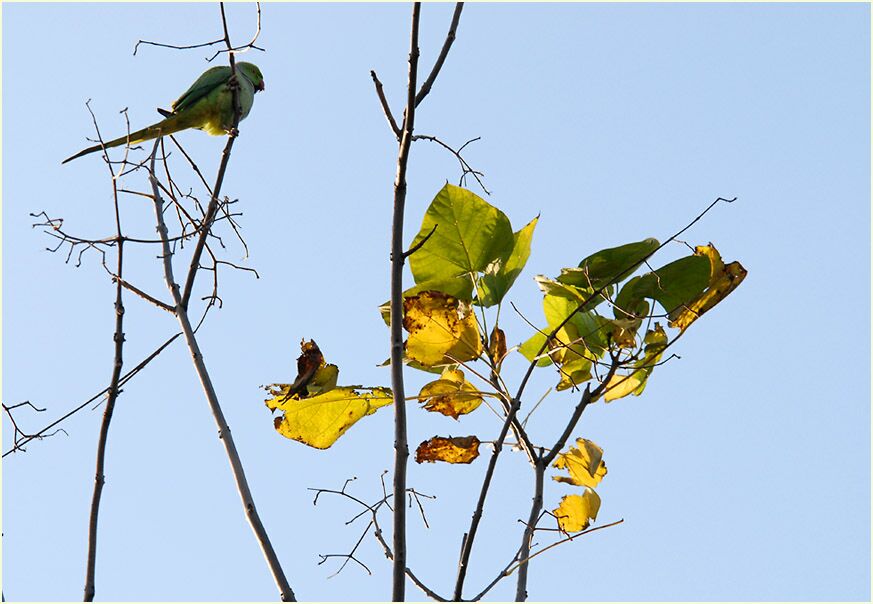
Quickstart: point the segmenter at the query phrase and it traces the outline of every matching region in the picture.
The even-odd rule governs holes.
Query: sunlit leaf
[[[482,403],[483,397],[471,383],[465,379],[464,373],[459,369],[446,369],[440,378],[425,385],[421,390],[418,396],[419,401],[424,404],[424,408],[429,411],[441,413],[456,419],[461,415],[472,412]]]
[[[287,438],[295,440],[319,449],[327,449],[355,423],[363,417],[372,414],[378,409],[392,403],[393,397],[390,388],[365,388],[357,386],[338,387],[317,395],[302,399],[287,397],[288,389],[278,384],[267,387],[268,392],[272,397],[266,401],[267,407],[285,412],[283,416],[275,418],[275,427],[278,432]]]
[[[557,280],[541,275],[535,275],[534,279],[540,289],[545,295],[565,298],[572,301],[577,305],[585,302],[588,309],[593,307],[586,304],[595,299],[599,302],[603,299],[602,296],[592,297],[594,290],[562,283]]]
[[[552,476],[554,480],[578,486],[596,487],[608,471],[602,459],[603,452],[601,448],[590,440],[580,438],[576,440],[577,447],[570,447],[569,452],[559,454],[552,465],[558,469],[566,469],[570,476]]]
[[[415,459],[417,463],[441,461],[454,464],[469,464],[479,456],[478,450],[480,442],[476,436],[458,437],[440,437],[436,436],[422,443],[417,447]]]
[[[537,216],[518,232],[514,233],[514,246],[509,256],[505,259],[499,258],[491,262],[486,268],[479,281],[477,299],[477,304],[487,307],[500,303],[524,267],[530,255],[530,247],[534,230],[538,220]]]
[[[552,513],[557,517],[561,530],[571,533],[587,529],[592,521],[596,519],[601,503],[600,499],[596,492],[589,487],[585,487],[585,492],[581,495],[575,494],[564,496],[560,504]]]
[[[440,292],[423,292],[404,299],[404,328],[410,333],[406,346],[406,353],[409,358],[427,366],[469,361],[478,358],[483,349],[479,329],[471,305]]]
[[[609,402],[619,399],[634,393],[643,383],[643,376],[638,372],[634,372],[630,374],[614,374],[607,383],[607,386],[604,392],[604,401]]]
[[[683,305],[671,314],[670,327],[677,327],[683,331],[700,316],[712,308],[731,293],[744,279],[747,273],[740,263],[735,261],[725,265],[716,249],[712,245],[707,246],[698,246],[695,251],[698,257],[703,257],[708,259],[710,263],[710,279],[707,289],[697,297]]]
[[[518,347],[518,351],[529,361],[533,361],[537,357],[537,366],[541,367],[551,365],[552,360],[548,354],[548,347],[544,346],[546,342],[546,335],[542,333],[537,332]],[[541,349],[545,352],[540,354]]]
[[[447,183],[435,197],[425,213],[421,228],[412,243],[413,248],[433,230],[432,236],[409,258],[411,270],[416,283],[460,277],[484,271],[490,263],[498,259],[507,259],[514,249],[514,238],[510,222],[505,214],[470,191]]]

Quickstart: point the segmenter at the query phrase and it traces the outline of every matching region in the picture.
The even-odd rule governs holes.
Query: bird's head
[[[241,62],[236,64],[236,69],[252,82],[256,92],[265,90],[264,78],[259,68],[254,64],[246,62]]]

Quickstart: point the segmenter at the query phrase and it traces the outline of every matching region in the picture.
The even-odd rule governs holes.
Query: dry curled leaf
[[[558,469],[566,469],[570,476],[552,476],[554,480],[571,484],[578,486],[595,487],[607,473],[607,468],[602,459],[603,450],[590,440],[580,438],[576,440],[577,447],[570,447],[569,452],[559,454],[552,465]]]
[[[454,464],[469,464],[479,456],[478,450],[480,442],[476,436],[458,437],[442,437],[436,436],[418,445],[416,452],[416,463],[441,461]]]

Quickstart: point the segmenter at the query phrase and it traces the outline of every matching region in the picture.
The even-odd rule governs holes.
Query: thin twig
[[[15,446],[3,453],[2,457],[4,458],[17,450],[23,450],[22,447],[32,440],[41,438],[47,435],[47,432],[79,411],[90,405],[108,392],[109,388],[107,387],[48,425],[37,432],[28,436]],[[182,335],[180,331],[166,341],[149,355],[142,360],[139,364],[123,376],[119,381],[119,387],[123,386],[133,377],[143,369],[167,347],[177,338]]]
[[[382,108],[391,129],[398,141],[400,140],[402,133],[394,117],[384,93],[382,82],[379,79],[375,71],[371,69],[370,74],[372,79]]]
[[[436,222],[433,227],[423,239],[403,253],[404,259],[409,257],[421,248],[434,233],[439,225]]]
[[[115,281],[123,287],[129,290],[147,301],[168,312],[174,313],[175,309],[171,306],[146,293],[138,288],[134,286],[120,277],[115,277]]]
[[[480,171],[473,169],[460,153],[467,145],[482,139],[479,136],[469,140],[457,150],[435,136],[427,135],[416,135],[413,140],[424,140],[436,143],[451,153],[458,161],[462,170],[462,174],[458,184],[463,187],[466,183],[466,176],[471,173],[480,187],[488,196],[492,193],[485,186],[482,180],[484,173]]]
[[[429,75],[423,83],[415,98],[415,104],[416,108],[420,104],[430,91],[447,57],[455,38],[464,2],[457,2],[455,8],[451,23],[447,35],[440,53]]]
[[[99,510],[105,479],[104,475],[106,451],[110,426],[119,392],[119,383],[123,364],[124,326],[123,285],[123,253],[124,245],[121,223],[117,181],[114,169],[107,159],[106,163],[112,184],[117,242],[116,284],[114,345],[114,355],[106,405],[101,423],[98,440],[95,479],[89,516],[89,522],[84,601],[93,601],[95,593],[95,583],[97,536]]]

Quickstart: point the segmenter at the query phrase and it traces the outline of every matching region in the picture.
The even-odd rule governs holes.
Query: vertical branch
[[[516,601],[525,601],[527,597],[527,586],[531,544],[536,526],[543,509],[544,475],[545,471],[551,464],[563,448],[581,418],[584,411],[590,403],[601,396],[620,365],[619,355],[610,353],[612,358],[609,370],[599,386],[592,391],[587,386],[563,431],[547,454],[541,453],[534,465],[535,478],[534,491],[531,508],[527,523],[523,534],[521,546],[517,557],[519,561],[516,594]]]
[[[219,197],[233,145],[237,135],[242,112],[240,104],[239,87],[236,83],[236,64],[234,54],[229,35],[223,1],[220,5],[224,36],[224,41],[227,47],[231,72],[230,81],[234,111],[232,127],[229,133],[228,140],[222,153],[222,157],[212,194],[206,213],[200,227],[200,232],[190,263],[182,296],[182,304],[187,308],[192,292],[195,279],[200,267],[200,260],[219,206]]]
[[[295,596],[288,582],[257,511],[254,502],[239,455],[210,377],[206,367],[179,288],[174,278],[172,262],[172,252],[169,245],[168,230],[163,218],[163,202],[154,172],[156,152],[161,139],[157,139],[152,155],[149,176],[153,190],[153,195],[158,233],[162,244],[162,256],[165,280],[175,305],[175,312],[191,354],[195,368],[218,428],[219,438],[224,445],[237,487],[247,518],[258,541],[279,590],[282,601],[295,601]]]
[[[535,478],[534,493],[530,513],[523,534],[521,547],[518,554],[518,559],[522,561],[519,566],[515,601],[521,602],[527,599],[528,560],[530,556],[530,549],[535,528],[543,508],[544,477],[546,465],[540,457],[534,467]]]
[[[406,408],[403,378],[402,274],[404,262],[403,223],[407,189],[406,174],[413,134],[416,103],[417,74],[419,53],[418,38],[421,3],[415,2],[413,6],[410,45],[407,101],[399,148],[395,181],[392,224],[390,306],[391,374],[395,413],[395,460],[393,506],[393,562],[392,601],[403,601],[405,597],[406,543],[406,477],[409,452],[407,439]]]
[[[93,601],[95,592],[96,552],[99,509],[105,480],[104,471],[108,435],[116,401],[119,393],[119,383],[123,361],[123,345],[124,341],[123,324],[124,310],[122,294],[123,260],[124,239],[122,235],[117,182],[112,164],[106,160],[112,181],[116,228],[117,251],[115,316],[114,347],[114,359],[107,399],[99,434],[96,464],[95,481],[90,511],[88,535],[88,549],[86,567],[86,575],[83,600],[88,602]]]
[[[514,398],[499,435],[494,444],[492,455],[489,462],[468,532],[464,534],[458,568],[458,572],[452,601],[461,601],[463,588],[468,568],[473,545],[483,513],[485,501],[487,496],[499,456],[501,452],[510,427],[516,416],[521,403],[519,399]]]

